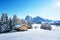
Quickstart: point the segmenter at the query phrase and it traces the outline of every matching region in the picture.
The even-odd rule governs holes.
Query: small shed
[[[23,24],[19,24],[14,26],[15,28],[15,30],[20,31],[27,31],[28,30],[28,26]]]
[[[32,28],[35,29],[40,29],[41,25],[42,24],[32,24]]]

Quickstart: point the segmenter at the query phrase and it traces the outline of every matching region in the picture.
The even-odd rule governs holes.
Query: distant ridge
[[[51,22],[54,20],[45,19],[41,17],[37,16],[33,18],[32,17],[27,15],[25,18],[25,20],[29,22],[37,23],[48,22],[46,23]]]

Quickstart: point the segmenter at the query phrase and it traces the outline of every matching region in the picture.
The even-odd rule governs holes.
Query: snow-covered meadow
[[[52,25],[52,30],[51,31],[47,30],[39,29],[28,29],[28,31],[20,32],[7,33],[0,34],[0,40],[60,40],[60,27],[57,27]]]

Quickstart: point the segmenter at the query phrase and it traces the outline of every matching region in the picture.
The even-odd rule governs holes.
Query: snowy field
[[[0,40],[60,40],[60,27],[58,27],[52,26],[52,30],[51,31],[47,30],[39,29],[29,29],[28,31],[20,32],[7,33],[0,34]]]

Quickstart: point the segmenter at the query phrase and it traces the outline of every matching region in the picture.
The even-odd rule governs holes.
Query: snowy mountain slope
[[[50,31],[49,30],[37,29],[29,29],[28,31],[22,32],[18,32],[10,33],[0,34],[0,40],[60,40],[60,28],[59,27],[55,28],[54,26],[54,29]],[[56,30],[55,31],[55,29],[56,29]]]

